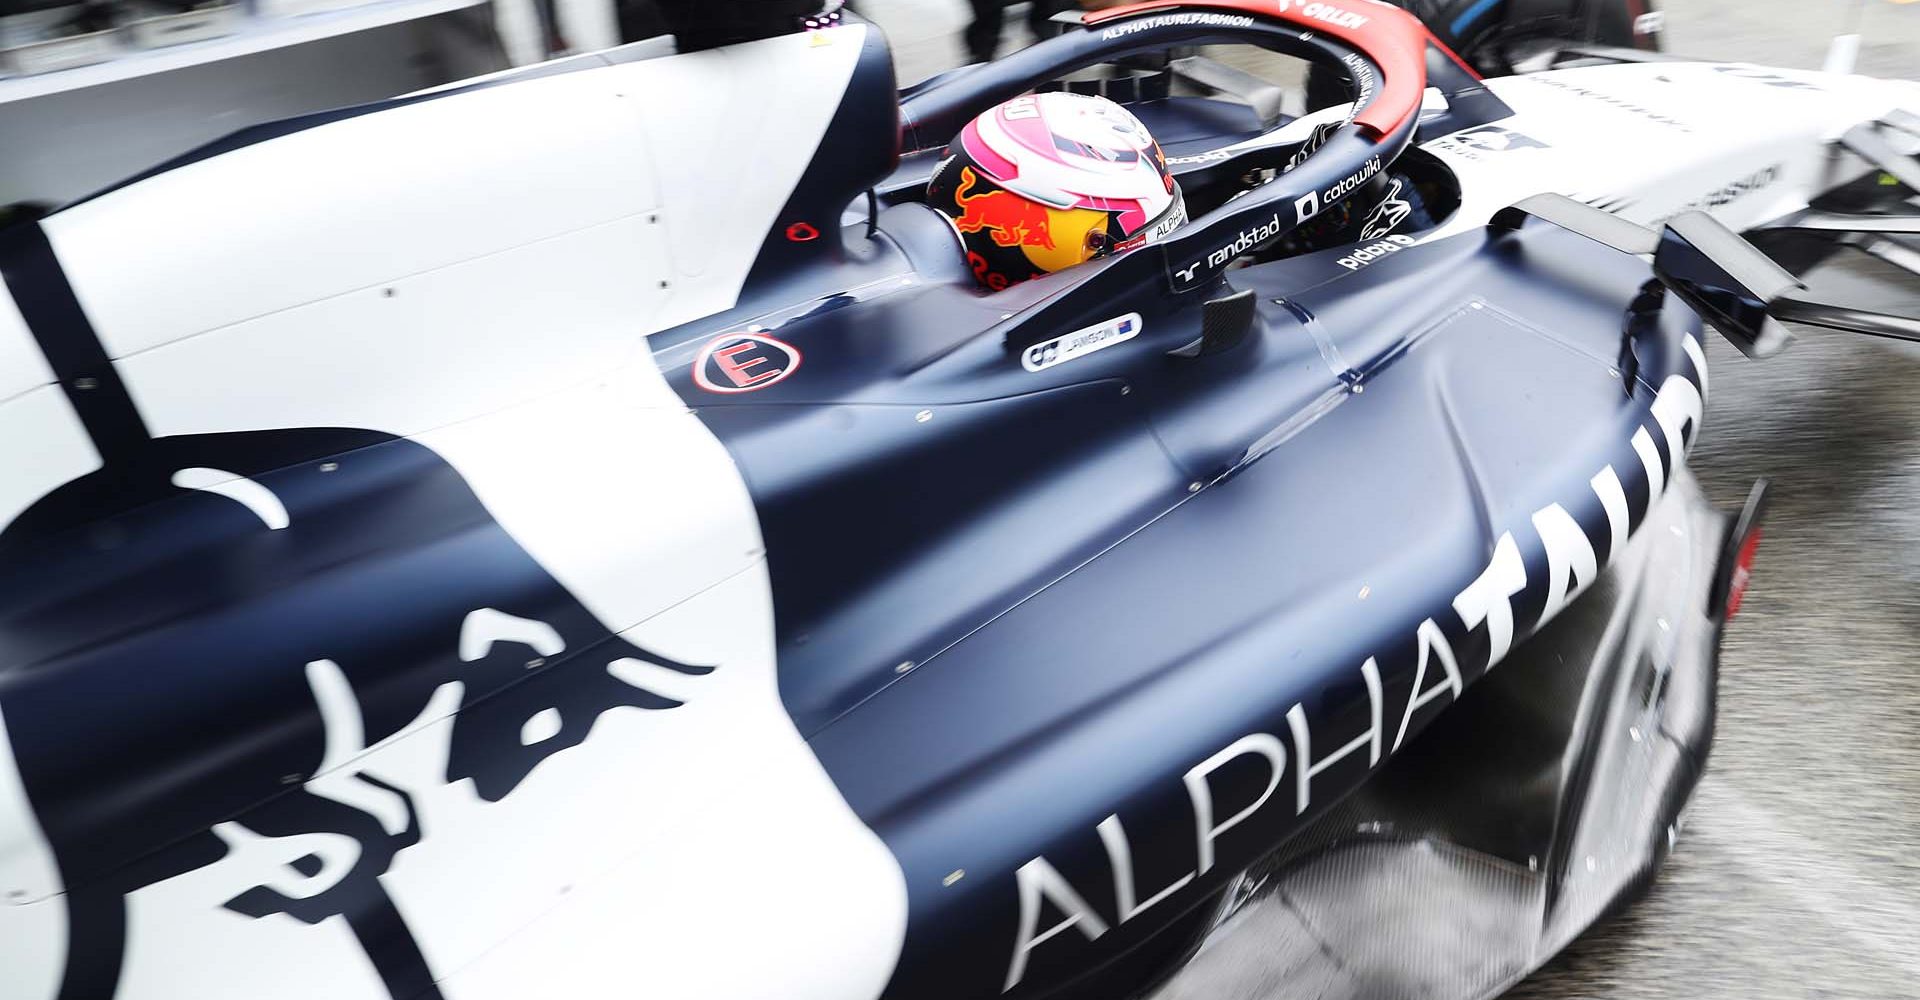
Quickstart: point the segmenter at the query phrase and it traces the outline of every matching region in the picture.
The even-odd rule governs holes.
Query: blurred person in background
[[[1004,27],[1006,0],[970,0],[974,18],[964,31],[964,39],[970,62],[990,62],[995,56]],[[1046,24],[1053,15],[1072,6],[1070,0],[1030,0],[1027,4],[1027,25],[1036,39],[1048,37],[1051,33]]]
[[[1007,0],[970,0],[975,17],[963,33],[970,63],[990,62],[995,56],[1004,26]],[[1119,5],[1132,0],[1078,0],[1077,4],[1072,0],[1027,0],[1027,25],[1036,40],[1051,37],[1058,30],[1049,26],[1049,21],[1057,14],[1073,9],[1096,10]]]

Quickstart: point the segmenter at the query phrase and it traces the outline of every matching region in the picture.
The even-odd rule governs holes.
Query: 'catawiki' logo
[[[962,182],[955,192],[955,199],[964,212],[953,223],[962,234],[989,231],[996,245],[1004,247],[1031,246],[1051,249],[1055,246],[1050,233],[1050,220],[1044,206],[1004,190],[996,190],[970,195],[978,179],[970,167],[962,167]]]
[[[719,335],[707,343],[693,365],[692,372],[696,385],[708,392],[728,394],[756,391],[783,380],[797,370],[801,362],[801,353],[792,345],[762,333],[741,331]]]

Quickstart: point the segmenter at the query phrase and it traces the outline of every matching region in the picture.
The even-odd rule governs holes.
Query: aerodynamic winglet
[[[1894,114],[1879,122],[1856,125],[1843,134],[1840,140],[1841,145],[1863,158],[1911,189],[1920,191],[1920,165],[1891,144],[1879,133],[1882,126],[1891,127],[1920,136],[1920,120],[1909,114]]]
[[[1704,212],[1690,211],[1670,219],[1660,234],[1652,268],[1661,282],[1691,306],[1749,357],[1767,357],[1784,347],[1790,336],[1771,316],[1772,305],[1790,292],[1805,288],[1799,280],[1752,245]]]
[[[1488,226],[1495,230],[1517,230],[1528,217],[1536,217],[1624,253],[1652,256],[1653,269],[1660,283],[1684,301],[1749,357],[1764,358],[1783,348],[1790,338],[1780,320],[1889,338],[1920,341],[1920,319],[1844,305],[1809,293],[1804,283],[1755,246],[1704,212],[1690,211],[1672,218],[1659,233],[1561,195],[1543,194],[1527,198],[1495,214]]]
[[[1642,255],[1655,253],[1660,238],[1654,232],[1618,216],[1558,194],[1541,194],[1528,197],[1496,213],[1489,224],[1492,229],[1517,230],[1529,216],[1538,218],[1624,253]]]

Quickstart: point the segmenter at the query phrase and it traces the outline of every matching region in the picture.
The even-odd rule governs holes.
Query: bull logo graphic
[[[1051,220],[1045,206],[1000,189],[972,194],[979,178],[970,167],[962,167],[962,183],[954,192],[963,213],[955,219],[955,227],[963,233],[989,232],[995,244],[1002,247],[1030,246],[1051,249],[1056,248],[1051,235]]]
[[[438,997],[434,974],[381,879],[401,853],[428,839],[415,798],[442,783],[468,782],[480,801],[499,802],[551,757],[583,743],[601,715],[619,709],[668,710],[682,703],[643,687],[649,671],[700,677],[714,668],[666,659],[612,634],[499,526],[452,468],[425,446],[368,431],[309,429],[152,439],[103,450],[107,466],[44,497],[0,534],[0,698],[23,782],[67,888],[68,950],[60,1000],[113,997],[126,959],[129,894],[226,860],[242,879],[221,906],[255,918],[283,914],[310,925],[343,917],[393,998]],[[234,865],[235,857],[269,858],[268,865]],[[126,496],[146,491],[151,499],[128,508]]]
[[[1545,148],[1546,144],[1538,140],[1513,130],[1497,126],[1484,126],[1458,133],[1452,137],[1454,141],[1486,152],[1497,152],[1530,148]]]

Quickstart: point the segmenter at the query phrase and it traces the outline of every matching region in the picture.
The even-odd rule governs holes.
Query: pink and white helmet
[[[929,184],[929,203],[949,215],[965,246],[976,277],[994,289],[1165,237],[1186,222],[1183,200],[1158,145],[1141,122],[1121,106],[1103,97],[1052,91],[1006,101],[966,124]]]

